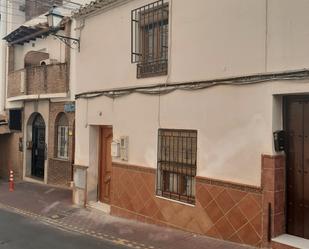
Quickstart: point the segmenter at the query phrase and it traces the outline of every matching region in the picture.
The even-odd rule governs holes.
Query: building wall
[[[61,5],[63,1],[61,0],[53,0],[37,1],[25,0],[25,4],[26,20],[29,20],[42,14],[43,14],[48,11],[54,6],[56,6]]]
[[[136,80],[136,65],[130,63],[131,43],[131,10],[153,1],[136,0],[93,17],[86,19],[85,27],[82,31],[83,40],[81,44],[81,52],[77,58],[77,70],[85,69],[79,75],[77,86],[77,92],[126,86],[141,85],[151,83],[174,82],[192,80],[202,80],[220,77],[260,72],[264,70],[265,12],[265,2],[253,0],[247,1],[242,0],[230,1],[197,0],[191,5],[186,0],[171,1],[172,10],[170,14],[170,28],[169,47],[170,51],[169,62],[170,73],[168,77],[161,77]],[[102,79],[94,76],[103,69],[107,68]],[[97,39],[91,39],[92,34],[97,34]],[[92,82],[86,85],[80,83],[85,81]],[[108,32],[112,28],[120,32]],[[218,23],[217,16],[221,17]],[[235,62],[234,57],[239,58]],[[255,29],[251,28],[254,24]],[[106,32],[110,35],[105,36]],[[213,25],[215,19],[216,25]],[[238,57],[240,53],[242,58]]]
[[[26,128],[24,134],[24,145],[27,149],[26,141],[32,141],[32,126],[33,116],[37,113],[41,114],[45,122],[45,140],[47,147],[47,153],[45,163],[45,170],[44,183],[55,185],[59,185],[67,187],[72,180],[73,147],[74,141],[74,128],[75,112],[65,113],[69,123],[69,139],[68,150],[69,156],[68,160],[57,158],[57,134],[56,119],[59,114],[64,112],[64,106],[66,102],[51,102],[48,100],[43,100],[39,101],[30,101],[25,104],[25,118],[24,120]],[[25,149],[24,158],[25,158],[24,169],[25,173],[23,177],[27,180],[31,180],[31,150]]]
[[[143,79],[136,79],[136,65],[130,63],[130,18],[131,10],[152,1],[136,0],[87,19],[82,34],[81,53],[76,55],[76,92],[107,89],[124,86],[146,85],[152,83],[173,83],[217,78],[275,71],[298,69],[306,67],[309,50],[305,43],[309,41],[303,23],[309,22],[309,18],[305,14],[301,14],[308,4],[306,1],[295,2],[290,0],[279,2],[274,0],[262,1],[253,0],[247,1],[239,0],[232,3],[228,1],[198,0],[191,4],[184,0],[170,1],[170,48],[169,64],[170,70],[168,76]],[[273,155],[272,134],[273,130],[281,127],[280,103],[274,103],[273,95],[286,93],[309,92],[307,83],[273,83],[239,87],[233,86],[221,86],[195,92],[177,91],[161,97],[145,96],[136,94],[114,100],[102,97],[97,99],[78,100],[78,108],[77,119],[81,121],[77,127],[77,141],[89,141],[89,125],[113,125],[115,136],[126,135],[130,136],[129,163],[156,168],[156,140],[158,128],[198,129],[198,148],[201,152],[198,157],[198,174],[202,176],[260,186],[261,182],[261,172],[260,157],[262,153]],[[91,150],[91,143],[76,143],[76,163],[89,166],[89,154],[82,152]],[[119,31],[105,35],[112,26]],[[291,33],[284,29],[288,21]],[[90,34],[97,34],[96,39]],[[300,39],[294,39],[294,35]]]
[[[10,32],[24,22],[25,18],[25,13],[19,9],[25,3],[22,1],[18,1],[10,2],[6,2],[2,3],[0,7],[1,16],[0,29],[0,36],[3,38]],[[7,45],[5,40],[1,39],[0,42],[0,113],[3,113],[5,109],[6,88],[7,80]],[[9,15],[6,13],[11,13]]]
[[[7,97],[9,98],[24,95],[52,94],[67,93],[69,90],[69,85],[68,81],[69,77],[68,67],[66,63],[61,64],[55,64],[44,66],[39,66],[15,71],[8,74],[8,78]]]
[[[256,246],[267,246],[268,226],[268,203],[273,206],[271,234],[278,235],[284,231],[284,212],[283,187],[279,185],[284,181],[281,174],[284,169],[284,158],[273,150],[273,132],[282,128],[282,94],[309,94],[308,80],[286,80],[247,85],[221,85],[195,91],[178,90],[164,95],[146,95],[135,93],[118,98],[99,97],[77,100],[76,127],[76,149],[75,164],[88,167],[87,200],[96,200],[98,178],[99,126],[108,125],[113,127],[114,141],[123,136],[129,136],[128,162],[113,158],[112,192],[111,209],[112,214],[158,224],[176,227],[189,231]],[[170,83],[191,82],[262,73],[308,68],[309,39],[306,28],[309,18],[304,11],[309,7],[307,1],[277,0],[237,0],[232,2],[227,0],[197,0],[190,2],[183,0],[170,0],[169,35],[169,71],[167,76],[136,79],[136,65],[130,63],[131,47],[130,15],[132,10],[152,1],[134,0],[86,19],[80,34],[82,38],[80,53],[75,53],[74,75],[77,93],[121,87],[143,86],[158,83]],[[158,128],[187,129],[197,130],[197,155],[196,204],[192,206],[157,197],[155,193],[155,171],[157,167]],[[111,27],[119,32],[110,32]]]
[[[0,134],[0,178],[7,180],[9,176],[9,171],[11,168],[14,172],[14,180],[21,180],[23,173],[23,159],[22,152],[18,149],[20,149],[20,143],[22,143],[22,132],[14,132],[10,134]],[[19,7],[23,5],[23,1],[18,1],[10,2],[6,1],[1,3],[0,10],[1,14],[0,21],[0,34],[1,38],[5,37],[8,33],[14,29],[19,25],[25,20],[24,13]],[[4,115],[8,118],[5,105],[6,93],[7,78],[7,74],[8,50],[6,42],[2,38],[0,41],[0,114]]]
[[[7,180],[9,179],[9,170],[13,170],[14,172],[14,179],[16,180],[20,180],[22,179],[23,169],[22,164],[23,166],[23,154],[19,149],[20,140],[22,137],[22,133],[13,133],[9,134],[4,134],[0,135],[0,152],[1,150],[0,157],[0,178]]]
[[[72,165],[73,161],[74,131],[74,124],[75,116],[74,112],[69,113],[65,113],[69,123],[69,136],[68,151],[69,155],[68,156],[68,160],[61,159],[57,158],[57,125],[56,127],[57,116],[62,113],[64,113],[64,106],[65,102],[50,102],[49,128],[48,159],[48,178],[47,182],[50,184],[57,185],[68,186],[72,179]]]
[[[25,72],[24,70],[20,70],[16,71],[8,73],[8,81],[7,92],[7,96],[8,98],[21,95],[23,94],[22,91],[22,74],[26,73]],[[25,89],[24,90],[25,92]]]
[[[68,91],[68,73],[67,64],[59,64],[49,65],[45,67],[39,66],[41,67],[36,67],[26,70],[27,83],[26,86],[27,90],[27,94],[31,94],[54,93],[64,93]]]
[[[171,6],[169,36],[169,75],[165,77],[160,77],[144,79],[136,79],[136,65],[130,63],[131,43],[131,10],[151,2],[151,0],[136,0],[86,19],[85,25],[82,29],[81,53],[77,53],[76,69],[79,71],[77,83],[77,93],[85,91],[112,88],[122,86],[132,86],[152,83],[194,81],[267,72],[300,69],[309,65],[309,50],[306,45],[309,39],[306,32],[306,27],[309,19],[304,12],[309,3],[304,0],[299,1],[285,0],[269,0],[265,1],[253,0],[238,0],[231,2],[227,0],[196,0],[190,4],[185,0],[169,1]],[[97,77],[105,68],[104,78]],[[109,32],[112,27],[120,32]],[[96,33],[96,40],[92,35]],[[82,82],[91,82],[86,85]]]

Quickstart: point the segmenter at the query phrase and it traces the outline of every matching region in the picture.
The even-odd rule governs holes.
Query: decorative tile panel
[[[207,235],[212,237],[255,246],[260,246],[262,243],[262,213],[263,209],[262,200],[262,191],[260,188],[198,177],[196,179],[196,205],[194,206],[180,203],[155,196],[155,182],[156,170],[137,166],[127,165],[113,164],[112,189],[112,214],[126,218],[134,219],[145,222],[173,227],[195,233]]]

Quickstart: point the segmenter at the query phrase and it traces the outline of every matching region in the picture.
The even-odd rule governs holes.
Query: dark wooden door
[[[293,235],[309,239],[309,162],[309,98],[301,97],[289,97],[286,102],[286,125],[288,142],[287,151],[287,232]]]
[[[100,157],[99,178],[99,201],[109,204],[110,203],[111,187],[112,165],[111,149],[111,145],[113,137],[113,131],[111,127],[103,127],[101,128],[100,137],[101,135],[100,142]]]
[[[45,124],[43,119],[41,115],[38,114],[33,123],[32,132],[32,170],[31,172],[32,176],[38,177],[40,178],[44,178],[44,172],[45,152]]]

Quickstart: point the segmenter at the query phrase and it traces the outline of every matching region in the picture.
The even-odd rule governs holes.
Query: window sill
[[[68,159],[55,157],[54,158],[50,158],[53,160],[66,162],[70,162],[70,160]]]
[[[156,195],[155,196],[155,197],[161,199],[173,202],[179,204],[191,207],[195,207],[196,205],[183,202],[172,199],[171,199],[164,197]]]

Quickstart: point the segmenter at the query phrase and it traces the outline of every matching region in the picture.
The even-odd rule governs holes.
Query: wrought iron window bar
[[[191,204],[195,204],[195,180],[197,165],[196,167],[197,149],[197,131],[193,130],[160,129],[159,128],[158,137],[158,163],[157,178],[156,195]]]
[[[137,68],[137,77],[140,78],[167,74],[168,69],[167,65],[168,57],[168,4],[163,1],[165,0],[160,0],[133,10],[132,9],[131,16],[131,63],[138,63]]]

